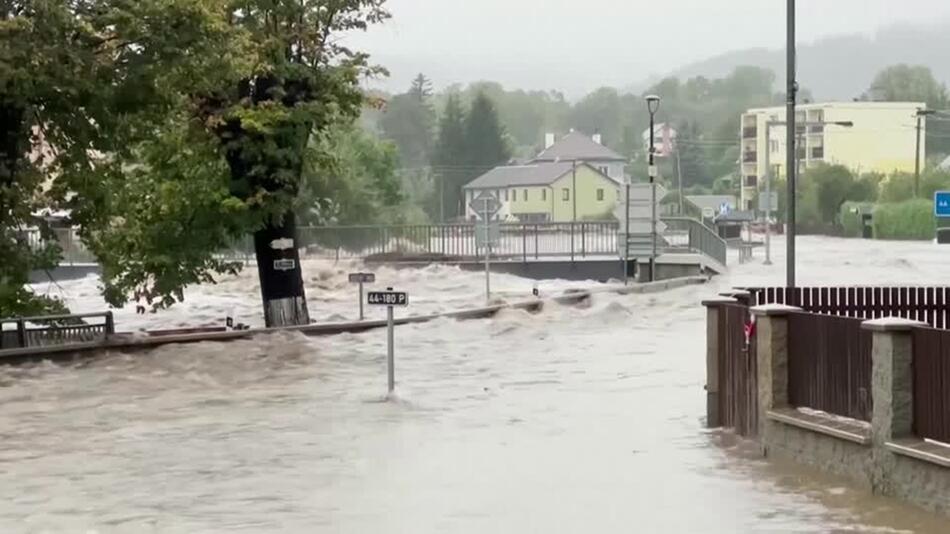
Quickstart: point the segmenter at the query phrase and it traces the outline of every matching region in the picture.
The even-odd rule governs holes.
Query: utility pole
[[[651,240],[652,250],[649,267],[650,271],[649,276],[649,282],[655,281],[655,272],[657,252],[656,244],[657,240],[656,223],[657,219],[656,208],[656,187],[655,180],[658,173],[655,164],[655,116],[660,104],[660,97],[655,95],[648,95],[646,99],[648,110],[650,117],[649,126],[650,130],[649,141],[648,171],[651,190]]]
[[[766,188],[766,208],[765,212],[766,232],[765,236],[766,258],[764,262],[765,265],[772,265],[771,256],[771,197],[771,175],[772,175],[770,158],[771,148],[771,143],[770,134],[773,121],[767,119],[766,124],[765,174]]]
[[[795,255],[796,225],[796,142],[796,101],[797,97],[796,64],[796,7],[795,0],[787,0],[787,89],[786,117],[787,129],[786,141],[787,147],[786,160],[787,194],[787,288],[794,288],[796,284],[796,259]],[[791,302],[793,306],[798,302]]]
[[[676,151],[676,161],[678,178],[679,200],[679,213],[680,217],[685,216],[684,211],[683,187],[682,178],[681,163],[679,146],[677,144]]]
[[[572,216],[571,231],[570,235],[571,239],[571,259],[573,262],[575,246],[575,226],[577,219],[577,198],[576,181],[577,159],[572,160],[572,189],[571,193],[573,206],[572,209]]]
[[[915,198],[919,197],[919,188],[921,164],[921,134],[923,126],[923,117],[929,115],[936,114],[936,110],[927,110],[919,108],[916,113],[916,138],[915,161],[915,171],[914,194]]]

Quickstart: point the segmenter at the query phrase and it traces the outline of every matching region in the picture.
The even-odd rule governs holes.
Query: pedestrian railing
[[[298,230],[298,244],[304,257],[331,257],[335,259],[363,259],[375,257],[398,260],[427,259],[438,257],[449,260],[477,257],[482,253],[478,245],[479,224],[447,224],[440,225],[303,227]],[[614,222],[577,222],[573,223],[500,223],[491,250],[493,257],[524,260],[555,257],[561,257],[574,259],[597,256],[617,256],[617,236],[618,224]]]
[[[65,265],[84,264],[90,264],[98,262],[95,256],[80,239],[78,228],[66,227],[52,229],[55,241],[60,247],[62,256],[61,264]],[[36,250],[42,249],[49,241],[44,239],[39,229],[31,228],[20,232],[22,238],[26,240],[30,247]]]
[[[113,312],[100,313],[10,318],[0,319],[0,349],[38,347],[100,341],[115,333]]]
[[[696,219],[688,218],[664,218],[663,221],[668,227],[666,234],[673,238],[671,242],[672,247],[683,246],[682,241],[675,240],[677,236],[686,236],[685,247],[694,252],[703,254],[717,261],[723,266],[727,265],[727,258],[728,250],[727,243],[714,231]]]

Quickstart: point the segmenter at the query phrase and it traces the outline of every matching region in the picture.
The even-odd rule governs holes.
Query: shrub
[[[932,240],[935,235],[935,218],[933,214],[933,202],[925,199],[917,199],[901,202],[879,204],[874,214],[874,229],[875,239]]]

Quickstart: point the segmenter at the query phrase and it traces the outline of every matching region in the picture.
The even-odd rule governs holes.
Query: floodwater
[[[463,322],[444,320],[397,329],[397,395],[386,399],[385,332],[312,339],[279,333],[236,343],[167,347],[136,355],[116,354],[72,366],[40,365],[0,370],[0,532],[325,532],[332,533],[517,532],[947,532],[950,522],[892,500],[873,497],[841,480],[795,466],[764,462],[749,445],[704,428],[704,311],[697,302],[735,284],[753,285],[783,281],[782,241],[775,240],[774,267],[762,266],[762,255],[712,283],[653,295],[597,294],[587,308],[549,306],[539,314],[507,310],[493,319]],[[800,243],[799,283],[946,283],[944,249],[929,244],[889,243],[803,238]],[[380,283],[410,290],[411,312],[483,303],[481,275],[436,266],[422,271],[379,271]],[[194,311],[213,321],[233,305],[251,318],[259,298],[248,274],[239,279],[189,291],[187,306],[142,318],[126,314],[140,326],[180,324]],[[322,267],[328,273],[307,289],[317,316],[354,314],[344,268]],[[57,287],[76,308],[102,308],[89,291],[96,283],[89,278]],[[499,276],[496,283],[511,297],[529,294],[534,282]],[[542,282],[542,293],[586,284]]]

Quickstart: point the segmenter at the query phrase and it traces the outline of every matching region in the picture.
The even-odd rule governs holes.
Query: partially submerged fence
[[[861,328],[863,320],[844,317],[836,317],[800,312],[787,315],[788,341],[788,402],[793,407],[805,407],[868,422],[871,416],[871,363],[872,333]]]
[[[756,434],[758,417],[757,400],[758,391],[755,340],[746,336],[745,329],[750,321],[750,312],[747,306],[736,304],[725,304],[719,307],[718,338],[718,379],[719,387],[718,410],[722,426],[734,428],[739,435],[752,436]]]
[[[756,363],[754,335],[746,346],[744,336],[749,323],[749,307],[767,304],[788,304],[801,309],[786,313],[788,363],[787,402],[792,407],[803,407],[862,421],[870,421],[874,403],[871,393],[873,334],[861,325],[867,320],[889,317],[899,317],[931,325],[913,328],[913,372],[914,430],[917,437],[950,443],[950,329],[950,291],[950,287],[811,287],[807,288],[746,288],[734,295],[738,303],[710,302],[706,304],[717,308],[717,407],[719,423],[744,435],[755,434],[755,423],[749,421],[757,411],[757,399],[748,395],[755,385]]]
[[[750,292],[752,305],[775,304],[784,304],[800,307],[805,311],[822,314],[869,319],[885,317],[899,317],[923,322],[939,329],[950,328],[950,287],[798,287],[794,288],[776,287],[765,288],[757,287],[743,288]]]
[[[24,317],[0,319],[0,349],[25,348],[93,342],[102,340],[114,333],[114,321],[112,312],[33,317]]]
[[[914,402],[913,411],[914,433],[921,438],[935,440],[945,443],[950,443],[950,331],[927,328],[916,328],[913,332],[913,396]]]

